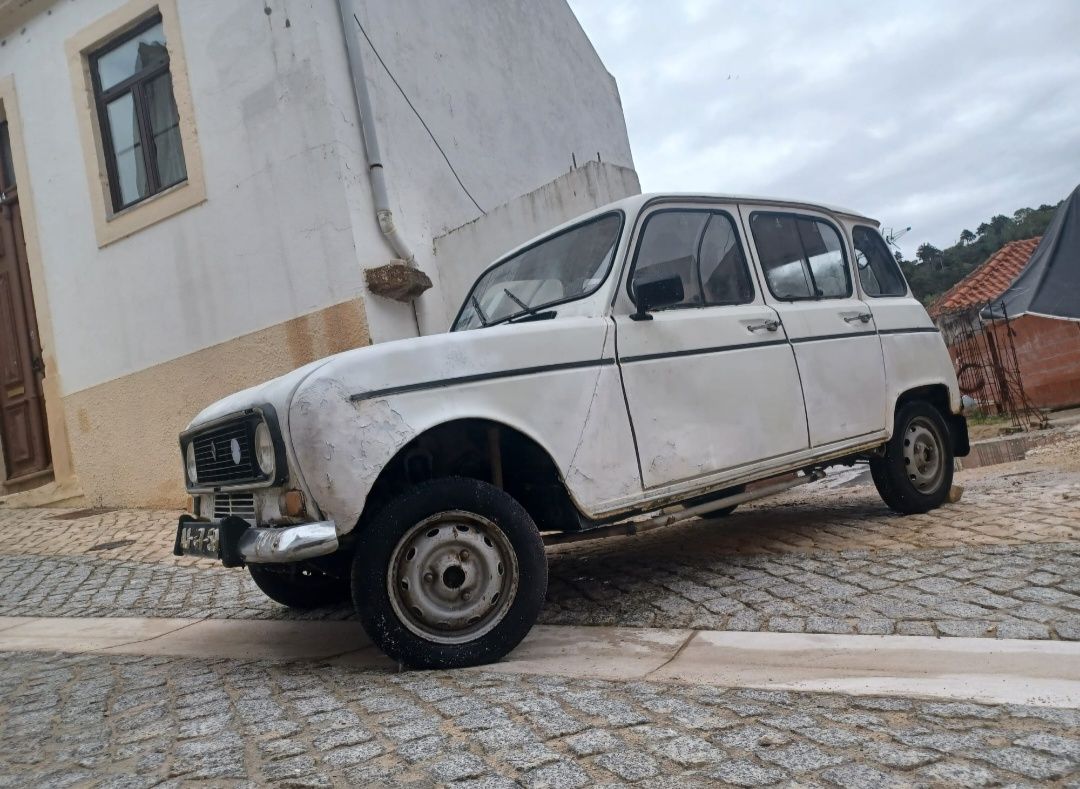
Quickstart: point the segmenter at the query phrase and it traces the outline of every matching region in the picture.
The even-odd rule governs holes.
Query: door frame
[[[47,427],[47,437],[52,457],[52,483],[67,494],[62,498],[70,498],[77,483],[72,461],[58,368],[55,353],[55,337],[44,272],[33,192],[27,163],[22,124],[14,76],[9,74],[0,78],[0,119],[7,120],[13,167],[19,191],[19,203],[34,310],[37,318],[38,332],[45,372],[41,382]]]
[[[748,324],[770,320],[778,314],[765,300],[751,255],[750,242],[741,225],[737,199],[711,199],[706,201],[674,197],[654,200],[639,210],[627,241],[624,264],[617,284],[611,314],[616,334],[617,359],[628,417],[632,426],[643,493],[647,496],[653,492],[732,475],[745,468],[764,463],[777,463],[810,449],[804,400],[793,349],[780,323],[772,330],[775,334],[740,331],[736,342],[701,341],[677,348],[650,347],[664,338],[671,340],[673,334],[685,341],[694,335],[694,327],[680,326],[683,322],[696,321],[698,331],[721,320],[733,327],[749,330]],[[780,346],[791,356],[798,407],[792,404],[791,413],[802,417],[800,434],[807,439],[806,446],[718,465],[661,481],[651,480],[645,470],[660,457],[650,454],[655,444],[647,445],[640,411],[635,415],[635,409],[644,407],[638,400],[646,395],[632,379],[637,364],[672,363],[702,370],[704,365],[723,370],[724,364],[716,358],[728,353],[753,352],[763,348]],[[630,314],[636,307],[631,300],[630,291],[642,239],[650,217],[670,212],[688,212],[722,216],[729,222],[742,252],[746,273],[753,291],[752,300],[739,304],[707,304],[675,310],[662,310],[651,314],[649,321],[641,322],[631,319]],[[628,342],[633,350],[626,351]]]
[[[886,436],[888,428],[886,405],[888,398],[888,383],[880,337],[872,312],[862,293],[854,263],[848,228],[841,220],[826,209],[818,207],[798,207],[762,201],[751,204],[740,204],[740,217],[751,251],[753,264],[761,285],[765,303],[776,309],[785,325],[789,341],[794,349],[802,386],[812,450],[827,451],[830,447],[855,440]],[[848,295],[843,297],[806,298],[789,301],[775,295],[769,283],[753,233],[751,221],[756,213],[802,217],[825,223],[839,236],[844,267],[848,282]],[[876,358],[881,374],[881,427],[854,434],[816,438],[812,398],[817,396],[817,389],[811,392],[807,381],[821,369],[821,365],[810,365],[805,358],[800,359],[799,346],[824,341],[838,341],[873,336],[871,346],[877,349]],[[824,311],[842,302],[851,302],[852,311],[867,314],[869,329],[820,334],[812,332],[807,336],[800,333],[799,309],[791,309],[797,305],[804,305]]]

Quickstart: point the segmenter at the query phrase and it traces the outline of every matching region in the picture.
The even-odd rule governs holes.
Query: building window
[[[113,211],[118,212],[184,181],[188,178],[170,69],[170,62],[161,17],[155,16],[90,54],[89,63]]]

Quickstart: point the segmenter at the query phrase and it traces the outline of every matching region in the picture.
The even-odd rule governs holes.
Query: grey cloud
[[[853,2],[775,3],[697,0],[682,2],[569,0],[605,62],[619,82],[638,169],[646,190],[704,190],[800,197],[851,206],[876,216],[888,225],[914,227],[903,246],[909,255],[922,240],[941,246],[953,243],[962,227],[972,228],[993,214],[1062,199],[1080,180],[1080,2],[1062,0],[1022,4],[1004,1],[872,3]]]

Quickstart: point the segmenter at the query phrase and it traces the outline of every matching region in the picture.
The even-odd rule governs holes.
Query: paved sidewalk
[[[505,658],[481,670],[505,674],[546,675],[627,682],[680,682],[721,687],[922,698],[1067,708],[1080,708],[1080,646],[1077,642],[885,636],[760,633],[676,629],[538,626]],[[395,670],[400,667],[380,651],[355,622],[222,620],[179,618],[102,618],[0,617],[0,652],[62,652],[72,654],[129,655],[183,658],[286,661],[322,660],[353,669]]]
[[[379,673],[315,664],[0,653],[0,786],[66,786],[151,787],[171,778],[219,785],[340,786],[576,787],[626,785],[690,787],[775,784],[861,786],[1066,785],[1080,776],[1080,714],[1076,710],[705,687],[651,683],[625,683],[465,672]]]

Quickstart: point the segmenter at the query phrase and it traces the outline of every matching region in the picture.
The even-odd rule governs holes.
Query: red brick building
[[[999,359],[1007,367],[1014,355],[1024,393],[1033,405],[1043,408],[1055,408],[1080,404],[1080,322],[1028,314],[1008,321],[1008,337],[1005,321],[988,321],[979,317],[980,310],[1000,297],[1008,288],[1027,264],[1040,241],[1039,237],[1008,243],[930,306],[930,314],[943,333],[957,366],[962,388],[978,400],[977,391],[994,389],[983,380],[989,376],[975,369],[969,360],[961,357],[961,338],[974,332],[983,334],[988,358]]]

